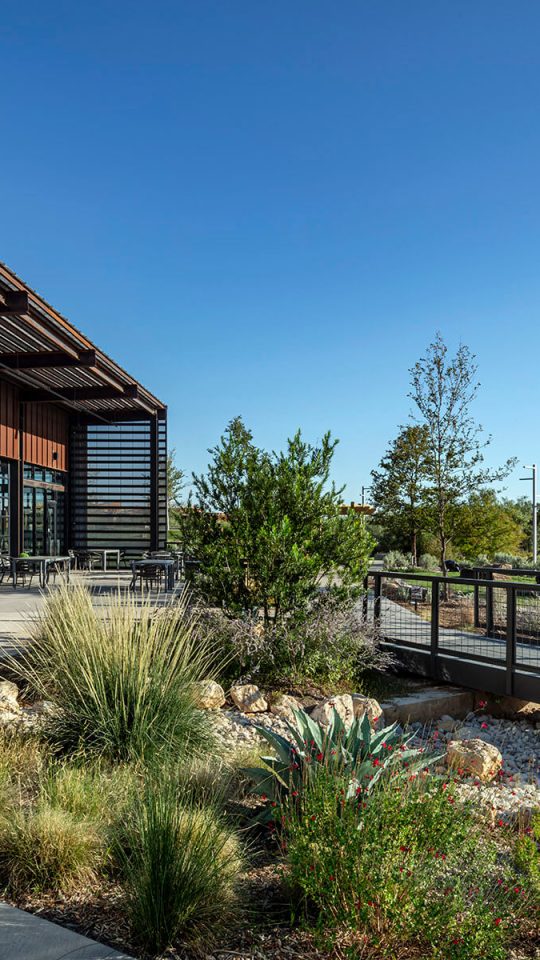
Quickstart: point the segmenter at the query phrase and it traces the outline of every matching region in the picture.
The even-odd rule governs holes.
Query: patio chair
[[[89,551],[77,551],[77,565],[78,569],[90,571],[94,569],[94,566],[96,562],[95,556]]]
[[[17,580],[21,580],[23,587],[28,583],[28,588],[30,588],[34,577],[36,573],[36,565],[25,559],[23,560],[19,560],[17,564]]]
[[[0,584],[2,584],[6,578],[10,578],[12,574],[11,565],[7,557],[3,556],[0,556]]]
[[[140,580],[141,593],[143,589],[143,584],[145,584],[152,589],[161,589],[163,575],[164,571],[162,567],[158,565],[147,564],[140,567],[137,572]]]

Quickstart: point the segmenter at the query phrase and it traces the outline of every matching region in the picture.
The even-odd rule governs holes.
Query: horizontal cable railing
[[[531,581],[494,579],[481,577],[450,576],[375,570],[368,574],[363,614],[374,626],[382,642],[403,653],[402,658],[417,666],[416,670],[431,676],[485,689],[533,699],[532,691],[540,702],[540,588],[535,572],[531,572]]]

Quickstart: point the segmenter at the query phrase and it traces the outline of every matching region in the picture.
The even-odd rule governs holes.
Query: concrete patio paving
[[[3,653],[13,652],[14,644],[30,637],[33,625],[39,617],[44,605],[44,594],[35,581],[31,587],[20,586],[16,589],[5,583],[0,586],[0,660]],[[106,572],[100,571],[74,571],[71,575],[71,583],[81,584],[91,589],[94,607],[105,606],[116,591],[128,592],[132,576],[131,571],[125,570],[111,570]],[[182,585],[178,583],[173,593],[150,591],[153,601],[158,605],[167,603],[173,595],[182,589]],[[142,598],[138,587],[131,597]],[[49,589],[54,591],[56,584],[52,583]],[[144,590],[145,599],[148,591]]]
[[[133,958],[63,927],[37,916],[0,902],[0,960],[68,960],[133,960]]]

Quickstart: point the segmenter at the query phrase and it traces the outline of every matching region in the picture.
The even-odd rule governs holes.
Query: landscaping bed
[[[327,957],[369,960],[505,960],[512,954],[533,957],[538,944],[538,908],[540,904],[540,784],[538,762],[540,731],[534,723],[494,720],[481,708],[463,721],[448,716],[427,725],[385,725],[382,710],[367,682],[361,694],[323,692],[313,680],[293,678],[288,688],[243,677],[221,685],[216,670],[216,636],[202,634],[200,614],[183,601],[157,616],[151,607],[119,600],[97,618],[85,592],[61,590],[50,599],[36,641],[12,668],[18,684],[0,684],[0,879],[6,900],[137,956],[148,958],[247,958]]]

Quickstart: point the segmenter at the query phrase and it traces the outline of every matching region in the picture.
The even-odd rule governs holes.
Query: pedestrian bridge
[[[434,576],[376,570],[369,573],[363,614],[374,626],[381,641],[404,667],[414,673],[497,695],[507,695],[540,703],[540,585],[533,581]]]

